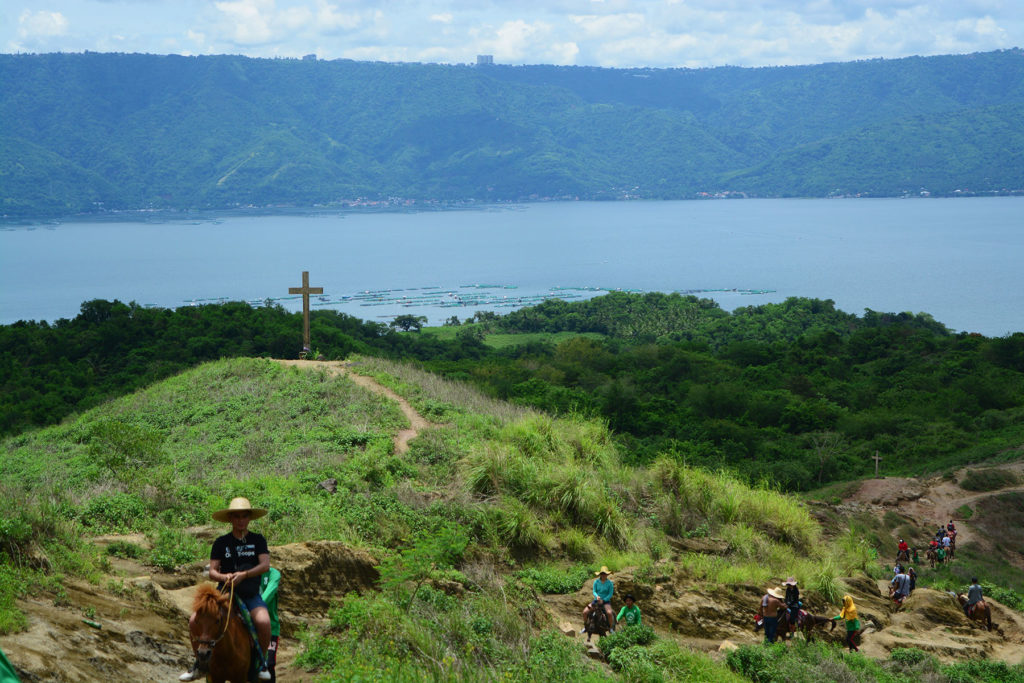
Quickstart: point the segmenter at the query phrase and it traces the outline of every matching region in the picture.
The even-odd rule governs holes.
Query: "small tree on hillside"
[[[391,329],[399,329],[406,332],[412,329],[418,332],[427,321],[426,316],[416,316],[409,314],[397,316],[390,324]]]

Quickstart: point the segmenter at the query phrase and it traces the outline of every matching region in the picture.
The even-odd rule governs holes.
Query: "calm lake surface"
[[[401,312],[427,316],[434,325],[455,314],[462,320],[478,309],[508,312],[520,297],[540,297],[561,286],[564,296],[594,296],[589,287],[665,291],[733,289],[773,291],[767,293],[709,292],[726,310],[799,296],[832,299],[840,309],[860,315],[865,310],[927,312],[952,329],[998,336],[1024,329],[1024,199],[1013,198],[944,199],[770,200],[539,203],[467,210],[416,212],[361,212],[250,216],[208,214],[183,220],[115,222],[89,221],[30,226],[4,226],[0,231],[0,323],[76,316],[81,302],[98,297],[174,308],[202,299],[260,300],[288,295],[288,287],[300,285],[303,269],[331,302],[368,290],[396,290],[383,295],[391,299],[431,295],[411,307],[395,302],[370,307],[366,298],[329,304],[314,298],[314,303],[367,319],[386,319]],[[472,296],[486,297],[487,304],[449,308],[438,304]],[[302,308],[298,300],[280,302],[292,311]],[[508,288],[467,288],[477,284]]]

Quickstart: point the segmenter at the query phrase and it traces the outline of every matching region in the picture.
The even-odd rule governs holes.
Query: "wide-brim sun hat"
[[[767,591],[769,595],[778,599],[784,599],[785,595],[783,591],[779,588],[772,588]]]
[[[243,497],[236,497],[231,500],[227,508],[214,512],[212,516],[214,520],[226,523],[230,523],[230,514],[234,512],[241,512],[245,511],[250,512],[250,520],[258,519],[266,515],[269,510],[261,508],[253,508],[249,500]]]
[[[607,566],[602,566],[599,571],[595,571],[595,576],[600,576],[600,574],[611,574],[611,572],[608,568]]]
[[[789,576],[783,583],[783,585],[792,586],[796,586],[798,581],[794,578],[796,577]]]

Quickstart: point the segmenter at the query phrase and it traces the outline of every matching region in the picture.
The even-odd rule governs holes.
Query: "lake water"
[[[727,310],[800,296],[833,299],[841,310],[861,314],[863,310],[927,312],[951,328],[998,336],[1024,329],[1024,199],[1010,198],[947,199],[765,200],[540,203],[454,211],[321,213],[297,215],[206,215],[188,220],[67,222],[55,225],[5,226],[0,232],[0,323],[23,319],[52,320],[76,315],[82,301],[100,297],[175,308],[204,299],[258,300],[287,296],[289,287],[301,285],[301,271],[309,270],[311,286],[322,286],[329,301],[371,290],[402,290],[379,295],[393,301],[372,307],[367,297],[314,303],[367,319],[386,319],[397,314],[425,315],[435,325],[454,315],[463,320],[478,309],[508,312],[518,301],[554,293],[587,298],[595,287],[670,292],[696,290],[773,290],[766,293],[706,292]],[[459,308],[441,304],[486,295],[485,302]],[[298,311],[302,302],[288,299],[281,304]]]

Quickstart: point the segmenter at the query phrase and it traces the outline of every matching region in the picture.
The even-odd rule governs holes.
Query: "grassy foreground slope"
[[[209,363],[94,409],[67,423],[14,437],[0,443],[0,479],[8,504],[0,515],[0,630],[22,629],[15,599],[26,591],[58,591],[62,574],[99,578],[109,567],[86,539],[101,533],[132,532],[149,535],[153,548],[144,559],[157,566],[172,567],[204,558],[208,549],[187,531],[233,495],[244,495],[272,512],[255,526],[274,545],[302,540],[333,539],[368,550],[380,561],[380,592],[339,597],[326,629],[308,631],[300,663],[330,680],[731,680],[739,674],[680,645],[673,637],[645,632],[610,649],[610,669],[585,659],[574,642],[553,630],[539,609],[545,591],[576,590],[597,565],[642,570],[663,559],[697,586],[773,582],[794,573],[809,593],[834,604],[842,588],[839,577],[865,571],[872,559],[865,546],[848,534],[827,545],[816,522],[795,500],[769,489],[747,486],[726,474],[690,469],[666,455],[643,467],[629,466],[603,423],[572,417],[556,419],[487,398],[466,387],[403,366],[365,358],[357,369],[402,394],[437,426],[421,433],[405,453],[394,453],[392,437],[405,420],[394,404],[338,375],[287,368],[268,360],[238,359]],[[717,556],[681,551],[679,541],[694,535],[722,539],[730,549]],[[731,665],[758,680],[775,665],[745,650]],[[803,649],[791,656],[825,659],[849,668],[834,650]],[[317,485],[330,477],[338,481],[336,495]]]

